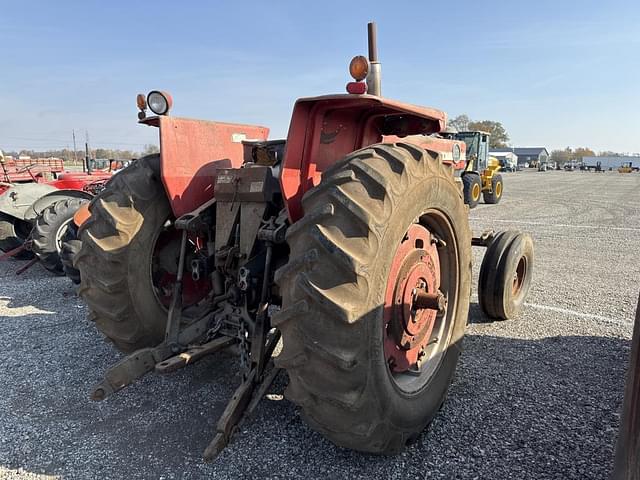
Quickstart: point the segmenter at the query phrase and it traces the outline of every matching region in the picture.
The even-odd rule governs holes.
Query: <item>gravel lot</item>
[[[489,478],[494,479],[607,478],[611,468],[640,275],[640,175],[636,174],[528,171],[505,175],[505,198],[498,206],[481,205],[470,213],[472,226],[477,233],[486,228],[517,228],[532,233],[536,249],[535,275],[527,306],[518,320],[485,324],[474,293],[464,352],[447,402],[428,430],[402,455],[391,458],[365,455],[337,448],[304,425],[291,402],[265,399],[215,463],[203,464],[200,455],[215,431],[215,423],[239,381],[235,374],[235,358],[223,353],[169,376],[151,375],[104,402],[95,404],[87,398],[90,388],[119,356],[86,318],[86,310],[66,278],[53,278],[37,266],[17,278],[13,274],[20,262],[0,262],[0,336],[5,346],[0,355],[0,478],[239,478]],[[286,380],[280,376],[271,393],[282,394]],[[476,268],[480,265],[483,249],[474,249]]]

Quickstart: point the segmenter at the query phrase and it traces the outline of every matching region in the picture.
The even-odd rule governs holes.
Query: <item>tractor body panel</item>
[[[46,195],[57,190],[54,186],[42,183],[26,183],[22,184],[16,184],[10,187],[0,194],[0,212],[22,220],[29,219],[31,207],[37,200]]]
[[[320,182],[322,172],[349,153],[372,144],[382,142],[385,136],[401,138],[416,135],[429,135],[444,130],[446,123],[446,114],[439,110],[417,106],[370,95],[341,94],[299,99],[294,106],[288,136],[281,177],[281,188],[287,207],[290,219],[296,222],[302,215],[301,201],[303,194]]]
[[[0,212],[5,213],[21,220],[33,220],[47,207],[60,200],[71,198],[81,198],[91,199],[93,195],[84,189],[96,182],[105,182],[114,174],[110,172],[97,170],[90,174],[81,172],[65,173],[59,174],[57,179],[49,182],[33,182],[9,184],[5,184],[0,191]]]
[[[235,124],[164,116],[144,118],[141,123],[159,127],[161,168],[161,176],[172,211],[176,217],[191,212],[214,197],[214,188],[218,169],[225,168],[239,168],[244,160],[243,140],[266,140],[269,132],[268,128],[259,126]]]
[[[443,163],[452,165],[456,173],[461,171],[465,168],[466,162],[466,144],[461,141],[450,140],[436,136],[414,135],[409,137],[387,136],[383,137],[383,143],[390,143],[403,142],[413,144],[427,150],[436,152],[440,155],[440,159]]]
[[[95,181],[109,179],[113,175],[112,172],[99,170],[93,170],[90,174],[82,172],[67,172],[58,175],[57,179],[48,183],[49,185],[61,190],[83,190],[85,186]]]

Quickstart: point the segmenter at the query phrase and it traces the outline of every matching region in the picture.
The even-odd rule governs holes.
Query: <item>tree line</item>
[[[78,150],[75,152],[71,149],[38,150],[25,149],[18,151],[4,151],[4,156],[12,156],[17,159],[20,156],[28,156],[32,158],[48,158],[52,157],[59,158],[71,163],[77,158],[79,162],[83,160],[85,156],[85,150]],[[90,149],[90,154],[91,158],[100,159],[129,160],[143,156],[159,152],[159,148],[156,145],[146,144],[141,152],[131,150],[109,149],[102,148]]]
[[[553,150],[550,154],[550,159],[562,165],[562,164],[573,161],[581,161],[583,157],[594,157],[592,156],[609,157],[623,156],[626,154],[610,151],[601,151],[596,154],[592,149],[585,147],[580,147],[573,149],[571,147],[567,147],[562,150]]]

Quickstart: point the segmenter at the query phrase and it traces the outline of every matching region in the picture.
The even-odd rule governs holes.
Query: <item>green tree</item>
[[[573,155],[574,155],[574,159],[581,159],[584,157],[591,156],[595,156],[595,152],[592,150],[586,147],[579,147],[574,150]]]
[[[498,148],[507,146],[507,142],[509,141],[509,137],[504,127],[500,122],[488,120],[481,121],[475,121],[469,122],[468,128],[473,131],[478,130],[490,133],[490,148]]]
[[[570,161],[571,159],[571,152],[569,152],[565,149],[566,150],[553,150],[550,155],[551,162],[552,161],[556,162],[561,165],[562,165]]]
[[[459,131],[465,131],[469,130],[469,126],[470,120],[467,115],[463,114],[456,117],[448,121],[448,126],[456,128]]]
[[[98,147],[95,151],[95,158],[106,159],[111,158],[111,151],[107,149],[99,148]]]

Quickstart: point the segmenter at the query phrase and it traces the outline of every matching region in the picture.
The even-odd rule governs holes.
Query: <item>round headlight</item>
[[[172,105],[172,101],[171,97],[168,93],[159,91],[153,91],[148,94],[147,99],[147,104],[150,110],[157,115],[163,115],[167,114],[170,109]]]

